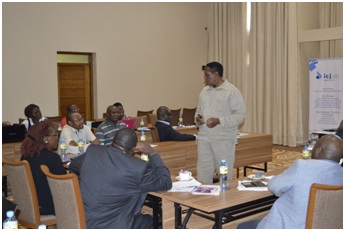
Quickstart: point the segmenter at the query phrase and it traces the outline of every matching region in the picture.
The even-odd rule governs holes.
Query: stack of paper
[[[201,185],[201,183],[194,179],[193,179],[189,181],[183,181],[173,182],[173,184],[172,189],[168,190],[168,192],[190,192],[196,187],[200,185]]]

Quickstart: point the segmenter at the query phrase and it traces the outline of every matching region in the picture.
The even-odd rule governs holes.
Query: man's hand
[[[155,152],[155,151],[148,142],[137,142],[137,144],[135,148],[135,150],[136,150],[143,153],[151,155],[150,154],[156,153]]]
[[[73,140],[72,139],[69,143],[70,146],[78,146],[78,144]]]
[[[198,114],[197,118],[196,116],[196,121],[198,125],[203,125],[204,123],[204,119],[202,115]]]
[[[219,124],[220,124],[220,122],[219,118],[209,118],[207,121],[207,127],[212,128]]]

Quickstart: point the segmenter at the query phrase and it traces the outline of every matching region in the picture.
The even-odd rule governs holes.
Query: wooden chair
[[[306,220],[306,229],[343,229],[343,185],[330,185],[318,184],[314,183],[310,189],[310,193],[307,211]]]
[[[146,116],[144,115],[148,116],[148,114],[152,114],[154,110],[146,111],[142,111],[138,110],[137,113],[137,117],[142,116]]]
[[[157,128],[155,126],[151,126],[150,128],[152,140],[153,143],[160,142],[159,134]]]
[[[186,125],[193,125],[195,124],[194,120],[195,118],[196,108],[183,108],[183,124]]]
[[[37,194],[29,163],[26,160],[14,162],[9,162],[3,159],[2,164],[5,168],[7,176],[9,180],[13,196],[13,200],[18,206],[19,213],[18,218],[18,223],[26,227],[37,229],[40,224],[44,224],[47,226],[51,226],[56,225],[56,217],[53,215],[40,215]]]
[[[151,126],[155,126],[157,119],[157,114],[148,114],[148,122]]]
[[[181,108],[177,109],[170,109],[172,118],[171,119],[171,125],[174,126],[178,126],[179,118],[179,117],[181,113]],[[184,125],[184,122],[183,123]]]
[[[47,178],[52,195],[54,203],[58,229],[86,229],[86,222],[82,197],[79,185],[78,177],[74,174],[56,175],[51,173],[46,165],[41,165],[41,169]]]
[[[19,120],[19,124],[20,124],[25,120],[27,120],[23,118],[19,118],[18,122]]]
[[[55,116],[47,117],[49,116],[45,117],[49,120],[47,121],[54,122],[61,122],[62,118],[62,116]]]

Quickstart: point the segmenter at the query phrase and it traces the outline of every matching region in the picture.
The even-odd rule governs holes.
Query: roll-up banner
[[[314,132],[323,131],[333,132],[337,129],[343,117],[343,58],[329,58],[327,59],[313,59],[309,61],[309,68],[310,78],[309,82],[310,86],[309,91],[309,136]]]

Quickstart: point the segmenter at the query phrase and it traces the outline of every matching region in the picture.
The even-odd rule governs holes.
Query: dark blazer
[[[87,227],[92,229],[101,228],[121,229],[144,228],[154,228],[152,227],[147,227],[147,215],[141,215],[141,207],[146,198],[147,192],[169,190],[172,186],[171,176],[168,169],[163,162],[158,154],[151,155],[148,162],[144,161],[139,158],[123,153],[122,151],[111,146],[90,145],[85,154],[81,155],[71,162],[69,170],[79,176],[80,184],[86,219]]]
[[[40,155],[35,155],[32,157],[21,157],[21,160],[27,160],[29,163],[35,185],[37,193],[38,200],[40,208],[40,214],[42,215],[55,214],[54,206],[52,197],[49,185],[46,177],[40,168],[40,165],[45,165],[49,168],[50,172],[54,174],[61,175],[66,174],[66,170],[63,165],[62,161],[59,155],[52,151],[45,149],[43,149]]]
[[[158,130],[159,136],[161,142],[166,141],[189,141],[194,140],[197,138],[193,135],[189,134],[182,134],[174,130],[172,126],[161,122],[157,121],[155,125],[155,126]]]

